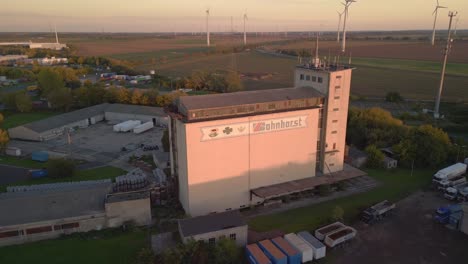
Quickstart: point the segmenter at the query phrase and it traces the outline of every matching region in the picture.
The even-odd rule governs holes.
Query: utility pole
[[[438,119],[439,117],[440,119],[440,106],[441,96],[443,88],[445,75],[447,61],[448,59],[448,55],[450,52],[453,40],[451,36],[452,31],[451,30],[453,18],[457,15],[457,12],[450,11],[449,14],[450,19],[449,24],[448,32],[447,45],[444,50],[444,57],[441,75],[441,79],[439,89],[437,95],[434,113],[434,118]]]

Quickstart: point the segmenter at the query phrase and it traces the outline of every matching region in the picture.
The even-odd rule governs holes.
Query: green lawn
[[[380,181],[383,185],[368,192],[354,195],[306,207],[295,209],[289,211],[271,215],[257,217],[249,221],[249,227],[257,231],[267,231],[275,229],[279,229],[286,232],[296,232],[304,230],[313,230],[327,222],[332,213],[333,207],[338,206],[343,207],[345,214],[345,220],[348,222],[355,220],[356,218],[363,209],[377,202],[385,200],[397,201],[417,190],[429,184],[434,171],[430,170],[419,170],[414,172],[413,176],[411,176],[411,170],[399,169],[395,171],[375,170],[367,170],[370,176]]]
[[[122,60],[135,61],[148,61],[154,58],[160,60],[163,56],[168,60],[174,60],[181,59],[188,55],[196,53],[204,53],[209,51],[214,48],[202,47],[189,47],[187,48],[160,50],[145,52],[129,53],[110,55],[109,57]]]
[[[10,165],[20,167],[35,169],[39,169],[44,167],[46,163],[43,163],[31,160],[31,158],[20,158],[8,156],[0,156],[0,164]]]
[[[115,264],[119,263],[124,264],[133,263],[138,251],[145,246],[146,238],[145,232],[139,230],[131,232],[123,233],[119,231],[111,231],[107,230],[85,235],[77,234],[61,239],[50,240],[0,248],[0,263],[9,264],[37,263],[38,264],[61,264],[65,263],[70,264],[96,263],[103,264]]]
[[[47,118],[56,115],[60,114],[60,112],[40,111],[42,112],[20,113],[11,113],[5,112],[7,113],[1,113],[4,114],[4,120],[2,126],[2,128],[6,129],[14,127],[35,121]]]
[[[125,174],[127,172],[121,169],[109,166],[105,166],[107,167],[103,167],[87,170],[77,171],[76,175],[72,177],[56,179],[50,178],[35,179],[31,179],[26,181],[19,182],[12,184],[7,185],[9,186],[30,185],[63,182],[83,181],[92,180],[106,179],[110,178],[113,179],[118,176]],[[4,192],[7,186],[0,186],[0,192]]]

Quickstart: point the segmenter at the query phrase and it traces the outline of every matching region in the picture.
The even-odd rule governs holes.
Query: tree
[[[142,94],[138,89],[134,89],[132,92],[131,99],[131,104],[135,104],[136,105],[140,104],[141,99],[142,95]]]
[[[2,129],[0,129],[0,150],[4,150],[6,146],[9,141],[9,137],[7,131]]]
[[[44,68],[39,72],[38,77],[38,83],[39,87],[41,90],[43,95],[46,96],[53,91],[59,90],[59,89],[64,87],[64,85],[63,78],[56,72],[48,68]]]
[[[150,103],[149,97],[145,94],[141,97],[140,102],[140,104],[143,105],[149,105]]]
[[[231,93],[229,92],[235,92],[243,90],[243,86],[242,81],[238,73],[233,71],[231,71],[226,75],[225,79],[227,87],[226,88],[225,92]]]
[[[136,264],[154,264],[155,262],[155,257],[153,251],[152,252],[151,248],[145,247],[140,250],[137,255],[137,259],[135,263]]]
[[[332,212],[332,216],[331,217],[332,221],[343,221],[344,219],[344,212],[343,208],[339,206],[335,206]]]
[[[73,99],[70,90],[67,88],[62,87],[62,88],[52,91],[47,97],[53,108],[68,111],[72,105],[73,101]]]
[[[169,134],[169,130],[167,128],[165,131],[164,129],[163,135],[161,139],[161,143],[164,151],[167,152],[171,151],[170,150]]]
[[[23,91],[24,92],[20,92],[16,93],[15,97],[15,101],[16,109],[20,112],[24,113],[25,112],[30,112],[32,109],[32,101],[29,95],[27,94]]]
[[[220,238],[214,247],[212,260],[213,260],[212,263],[234,264],[239,262],[240,257],[241,253],[240,249],[237,246],[234,241],[226,238]]]
[[[380,168],[383,166],[384,156],[384,155],[380,149],[379,149],[374,145],[369,145],[365,150],[366,153],[368,157],[367,156],[367,161],[366,166],[370,168]]]
[[[128,90],[129,89],[124,88],[120,88],[117,90],[116,97],[117,102],[125,104],[130,102],[130,94]]]
[[[76,168],[74,163],[72,160],[62,159],[52,159],[47,162],[46,166],[48,173],[49,177],[54,178],[61,178],[70,177],[74,176]]]

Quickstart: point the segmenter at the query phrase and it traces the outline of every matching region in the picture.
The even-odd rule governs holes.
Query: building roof
[[[2,213],[2,217],[0,217],[0,226],[7,226],[31,223],[59,219],[104,213],[104,202],[106,195],[110,189],[111,183],[105,184],[98,184],[92,187],[87,186],[70,188],[64,188],[60,190],[38,191],[34,191],[19,193],[5,193],[0,195],[0,212],[9,212],[7,213]]]
[[[59,128],[70,124],[76,122],[95,116],[104,114],[106,112],[113,112],[131,114],[140,115],[163,116],[167,116],[164,112],[162,108],[158,107],[140,106],[136,105],[116,104],[103,103],[98,105],[93,106],[62,114],[58,115],[45,119],[29,123],[23,126],[36,132],[40,133],[57,128]]]
[[[288,100],[311,98],[321,98],[325,95],[311,88],[304,87],[302,88],[291,88],[273,89],[265,90],[247,91],[231,93],[213,94],[197,96],[184,96],[179,98],[179,103],[183,105],[188,110],[192,110],[216,108],[262,103],[274,102]]]
[[[208,233],[221,230],[226,229],[243,226],[247,225],[245,221],[242,217],[239,211],[230,211],[226,212],[214,214],[192,218],[179,220],[179,226],[183,237],[187,237],[202,234]]]

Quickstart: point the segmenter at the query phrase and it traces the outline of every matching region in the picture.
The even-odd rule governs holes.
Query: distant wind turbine
[[[436,29],[436,25],[438,14],[438,9],[444,8],[448,8],[447,7],[441,6],[440,7],[439,0],[437,0],[437,5],[433,13],[434,17],[433,31],[432,36],[431,43],[433,47],[435,44],[435,37]]]
[[[56,24],[54,24],[55,32],[56,42],[58,45],[59,41],[57,31]]]
[[[207,39],[207,46],[210,47],[210,36],[209,25],[209,21],[210,9],[208,9],[210,8],[206,9],[206,23]]]
[[[339,44],[340,40],[340,30],[341,26],[342,16],[344,13],[344,11],[340,13],[340,12],[337,11],[337,12],[339,16],[339,20],[337,32],[337,41]]]
[[[247,45],[247,41],[246,26],[246,22],[248,19],[247,14],[247,10],[244,14],[243,18],[244,22],[244,45]]]
[[[346,25],[348,17],[348,12],[349,6],[353,3],[357,1],[353,0],[345,0],[345,3],[341,3],[345,6],[344,15],[345,15],[344,19],[343,30],[342,47],[342,52],[345,53],[346,47],[346,33],[347,33],[346,29]]]

